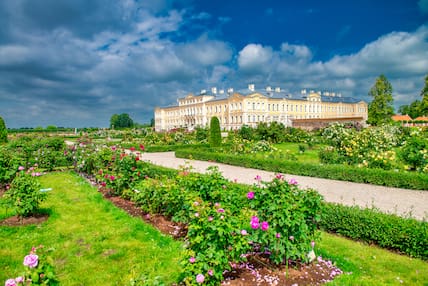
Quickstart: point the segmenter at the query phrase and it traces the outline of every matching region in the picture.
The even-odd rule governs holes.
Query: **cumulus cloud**
[[[270,69],[269,65],[270,65],[273,55],[273,51],[271,47],[264,47],[259,44],[247,44],[239,53],[238,60],[239,68],[244,72],[253,73],[257,73],[261,71],[266,71]]]

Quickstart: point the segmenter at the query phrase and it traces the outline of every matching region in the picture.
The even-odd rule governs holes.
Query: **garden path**
[[[302,176],[284,174],[287,180],[292,178],[296,179],[300,187],[305,188],[311,188],[317,190],[329,202],[339,203],[345,205],[357,205],[363,207],[370,207],[374,206],[383,212],[396,214],[402,216],[428,220],[428,191],[420,191],[380,186],[342,181]],[[275,175],[275,173],[266,171],[235,166],[218,163],[195,160],[176,158],[174,152],[160,152],[158,153],[143,153],[141,159],[161,166],[178,169],[182,166],[191,166],[195,172],[205,173],[209,166],[217,166],[224,177],[232,181],[235,180],[240,183],[249,184],[254,184],[256,175],[260,175],[263,181],[270,181]]]

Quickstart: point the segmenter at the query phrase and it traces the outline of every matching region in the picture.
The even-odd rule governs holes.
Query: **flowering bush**
[[[315,190],[303,190],[299,189],[295,180],[285,181],[283,175],[277,174],[275,178],[270,182],[259,181],[247,195],[251,208],[255,211],[257,215],[253,216],[249,222],[253,242],[259,245],[261,251],[267,251],[272,262],[279,264],[285,262],[289,259],[306,261],[307,254],[311,248],[311,243],[316,236],[317,223],[320,219],[322,198]]]
[[[32,248],[29,254],[24,257],[23,265],[26,267],[25,272],[20,276],[6,280],[5,286],[32,285],[59,285],[58,281],[54,273],[53,263],[53,259],[46,253],[52,249],[45,250],[41,244],[40,246]]]
[[[20,166],[18,169],[18,173],[12,182],[9,189],[5,192],[5,197],[7,204],[15,210],[19,217],[26,217],[34,214],[39,211],[40,204],[44,201],[46,197],[46,193],[41,191],[41,186],[35,177],[41,174],[30,169],[26,172],[24,171],[24,167]]]
[[[184,259],[182,263],[184,270],[184,281],[186,285],[196,285],[204,283],[204,285],[218,285],[223,279],[223,271],[231,269],[230,262],[236,262],[245,261],[245,256],[241,255],[248,252],[251,248],[248,242],[247,231],[243,229],[240,216],[233,216],[228,208],[223,208],[220,203],[205,202],[200,200],[193,202],[191,210],[192,214],[189,223],[186,245],[187,251]]]

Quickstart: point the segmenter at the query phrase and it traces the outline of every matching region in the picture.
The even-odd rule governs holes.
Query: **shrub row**
[[[361,240],[368,243],[374,243],[384,248],[393,249],[417,258],[428,260],[428,222],[415,220],[410,218],[403,218],[396,215],[388,214],[383,213],[375,209],[364,209],[357,206],[346,206],[330,203],[324,203],[322,218],[319,225],[321,229],[343,235],[356,240]]]
[[[283,173],[347,181],[402,188],[420,190],[428,190],[428,174],[406,172],[400,172],[389,170],[362,168],[343,165],[327,165],[311,164],[285,160],[265,159],[247,155],[235,155],[216,152],[213,148],[203,150],[185,149],[175,150],[176,157],[204,160],[210,160],[222,163]]]

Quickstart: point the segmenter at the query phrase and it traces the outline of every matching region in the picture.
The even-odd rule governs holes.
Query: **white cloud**
[[[252,73],[263,71],[267,71],[273,55],[273,51],[271,47],[264,47],[259,44],[249,44],[243,48],[239,53],[238,60],[239,67],[242,71]]]

